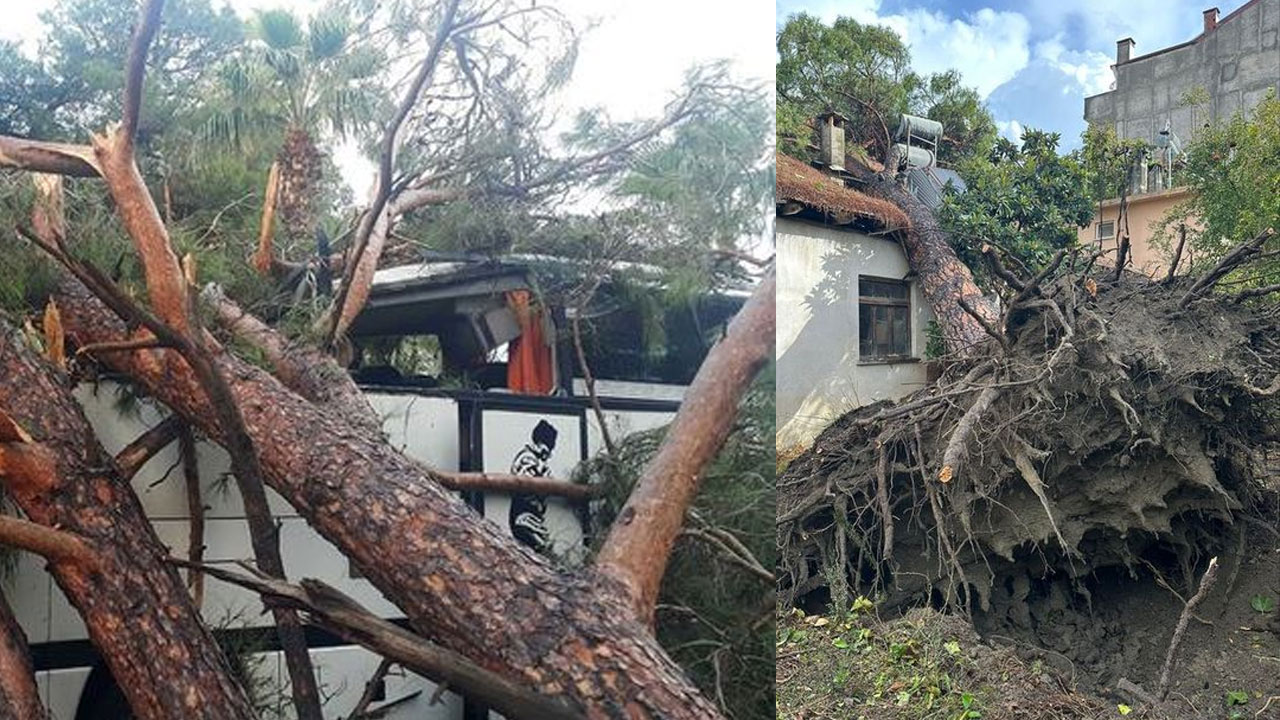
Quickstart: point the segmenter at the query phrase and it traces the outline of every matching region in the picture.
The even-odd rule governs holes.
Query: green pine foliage
[[[774,585],[727,560],[724,551],[688,533],[679,538],[662,586],[657,613],[657,637],[706,695],[718,701],[731,718],[764,720],[774,716]],[[689,529],[727,532],[742,543],[762,566],[772,572],[776,563],[775,518],[775,385],[772,365],[764,371],[740,407],[733,434],[705,474],[688,521]],[[598,455],[579,469],[577,481],[603,482],[607,490],[595,515],[596,543],[620,511],[643,466],[652,458],[667,431],[666,427],[629,436],[619,443],[617,456]]]

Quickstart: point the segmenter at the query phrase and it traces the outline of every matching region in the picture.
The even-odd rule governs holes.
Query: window
[[[1102,241],[1114,238],[1115,234],[1114,221],[1103,221],[1095,224],[1096,236],[1096,240]]]
[[[909,285],[900,281],[859,277],[859,352],[861,361],[879,361],[906,358],[911,354],[910,300]]]

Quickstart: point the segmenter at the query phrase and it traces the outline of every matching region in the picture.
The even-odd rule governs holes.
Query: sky
[[[1083,98],[1110,90],[1117,40],[1130,36],[1136,41],[1135,57],[1192,39],[1202,31],[1202,11],[1214,6],[1210,0],[1071,0],[801,0],[778,0],[774,28],[780,28],[791,14],[806,12],[829,23],[839,16],[890,27],[899,33],[911,49],[913,68],[923,74],[955,68],[983,96],[1003,135],[1016,140],[1027,126],[1061,133],[1061,150],[1077,148],[1084,128]],[[1246,0],[1226,0],[1217,4],[1223,18]]]
[[[559,99],[570,116],[576,107],[603,106],[615,120],[625,120],[659,115],[668,99],[680,88],[685,70],[695,63],[728,58],[739,77],[773,84],[773,3],[760,0],[690,2],[679,0],[651,0],[643,3],[624,0],[540,0],[586,22],[593,22],[597,25],[583,37],[576,72]],[[20,40],[32,52],[43,30],[38,15],[54,4],[54,0],[25,0],[5,3],[5,20],[0,25],[0,38]],[[361,157],[353,146],[339,148],[335,158],[358,197],[363,197],[374,175],[373,163]],[[286,7],[306,11],[321,4],[316,0],[213,0],[214,4],[229,3],[241,16],[249,17],[255,9]]]

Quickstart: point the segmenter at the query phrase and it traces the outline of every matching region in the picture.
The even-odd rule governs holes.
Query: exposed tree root
[[[1256,514],[1268,497],[1264,456],[1277,440],[1277,409],[1269,388],[1280,387],[1280,321],[1271,313],[1210,294],[1213,283],[1256,255],[1262,240],[1254,240],[1233,252],[1206,277],[1154,282],[1126,275],[1119,283],[1102,274],[1072,276],[1067,269],[1084,264],[1055,258],[1050,273],[1022,280],[999,264],[1009,290],[1000,343],[993,340],[961,357],[944,359],[943,377],[934,385],[896,404],[882,403],[853,411],[830,427],[779,479],[778,540],[782,556],[779,589],[785,602],[881,594],[889,607],[930,602],[964,611],[1013,612],[1033,583],[1056,578],[1088,601],[1087,576],[1105,567],[1141,568],[1154,552],[1176,560],[1187,578],[1211,555],[1231,551],[1241,519]]]

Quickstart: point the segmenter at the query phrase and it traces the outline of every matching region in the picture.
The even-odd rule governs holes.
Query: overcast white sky
[[[694,63],[721,58],[731,59],[739,76],[766,81],[772,87],[774,72],[774,1],[757,0],[731,1],[649,0],[541,0],[558,7],[572,17],[593,18],[600,24],[583,39],[575,75],[562,99],[567,109],[596,105],[605,107],[613,118],[621,120],[659,114],[672,93],[679,88],[685,70]],[[32,51],[43,30],[38,15],[53,4],[53,0],[27,0],[4,3],[5,20],[0,25],[0,38],[19,39]],[[355,151],[345,147],[336,158],[360,198],[372,176],[372,163],[364,170]],[[223,0],[247,18],[256,8],[292,7],[305,11],[321,4],[315,0]]]

